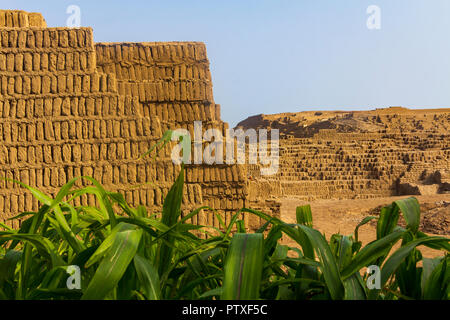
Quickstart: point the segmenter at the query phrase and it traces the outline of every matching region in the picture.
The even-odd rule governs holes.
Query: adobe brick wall
[[[143,205],[152,210],[160,210],[164,197],[179,173],[180,167],[173,164],[170,158],[170,148],[165,148],[155,163],[151,158],[143,159],[138,158],[159,140],[167,129],[185,128],[193,132],[193,120],[203,120],[204,130],[211,127],[224,130],[228,125],[220,120],[220,107],[214,103],[209,65],[204,44],[191,42],[94,44],[92,28],[47,28],[41,14],[31,14],[21,11],[0,11],[0,176],[21,181],[54,197],[61,186],[73,177],[84,175],[93,176],[109,190],[123,193],[127,201],[134,206]],[[183,213],[201,205],[208,205],[217,209],[227,223],[233,214],[245,205],[247,190],[245,167],[222,165],[211,166],[191,165],[186,168],[186,182]],[[0,220],[4,220],[20,212],[38,210],[38,203],[25,189],[9,181],[0,180]],[[212,212],[195,218],[191,222],[219,226],[219,222]],[[95,198],[90,195],[77,199],[75,205],[91,205],[96,203]],[[77,186],[84,185],[79,180]]]
[[[280,148],[280,169],[277,175],[263,179],[259,177],[252,185],[256,186],[267,180],[272,186],[280,186],[271,193],[278,197],[295,197],[309,201],[317,199],[360,199],[401,195],[413,195],[449,192],[450,172],[450,109],[440,109],[410,110],[405,108],[393,107],[369,111],[339,111],[305,112],[255,116],[241,122],[238,126],[245,128],[279,128],[281,137]],[[248,166],[249,174],[257,177],[259,166]],[[256,190],[251,190],[250,195],[254,194]]]

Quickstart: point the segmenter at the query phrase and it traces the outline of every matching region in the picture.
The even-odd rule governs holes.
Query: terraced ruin
[[[327,199],[360,199],[404,195],[430,195],[450,192],[450,109],[411,110],[397,107],[367,111],[341,112],[337,111],[287,113],[272,115],[261,115],[249,118],[237,125],[244,129],[251,128],[280,129],[280,169],[277,175],[265,178],[258,177],[257,165],[249,169],[249,174],[254,177],[255,185],[266,182],[273,187],[271,194],[277,197],[296,197],[304,200]]]
[[[224,132],[229,126],[220,119],[220,106],[214,102],[211,77],[205,44],[196,42],[94,43],[92,28],[48,28],[42,14],[2,10],[0,14],[0,176],[21,181],[52,196],[71,178],[84,175],[92,176],[109,190],[120,192],[132,206],[144,205],[151,210],[161,210],[163,199],[182,168],[171,161],[171,148],[165,148],[156,159],[140,157],[161,138],[166,130],[185,128],[193,135],[194,120],[202,121],[204,131],[212,127]],[[261,177],[259,165],[187,165],[185,169],[186,180],[183,214],[202,205],[217,209],[227,224],[235,211],[248,206],[280,217],[281,199],[287,198],[308,201],[324,199],[364,199],[405,195],[434,195],[450,193],[450,109],[417,110],[395,107],[370,111],[345,112],[341,111],[305,112],[255,116],[241,122],[238,127],[245,129],[280,129],[280,167],[277,175]],[[0,221],[4,220],[20,212],[37,210],[38,202],[31,194],[12,181],[0,180]],[[219,227],[219,220],[210,212],[194,219],[193,223]],[[77,200],[76,205],[90,205],[96,203],[95,196],[84,196]],[[254,229],[261,223],[258,219],[251,220],[245,215],[246,226]]]
[[[165,130],[183,128],[192,130],[193,120],[201,120],[205,131],[209,127],[226,128],[227,124],[220,120],[220,108],[213,101],[211,78],[205,45],[197,42],[131,43],[94,44],[92,28],[48,28],[41,14],[18,11],[0,11],[0,176],[21,181],[53,196],[69,179],[83,175],[93,176],[109,190],[121,192],[132,206],[143,205],[153,210],[160,210],[163,199],[179,173],[181,167],[171,163],[170,148],[165,148],[154,162],[151,157],[140,159],[142,155],[161,138]],[[245,168],[237,165],[219,165],[213,166],[191,165],[186,167],[186,190],[183,205],[184,212],[201,205],[213,206],[226,221],[239,208],[246,206],[246,183]],[[1,221],[21,212],[38,210],[38,202],[30,193],[11,181],[0,180],[0,205]],[[219,226],[219,222],[211,212],[192,222]],[[94,196],[81,198],[79,205],[95,204]]]

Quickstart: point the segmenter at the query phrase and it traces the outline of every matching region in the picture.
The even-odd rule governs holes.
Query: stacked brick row
[[[437,170],[450,171],[450,135],[441,132],[388,134],[376,133],[371,134],[363,133],[338,133],[332,130],[325,130],[310,138],[290,138],[281,140],[280,155],[280,169],[277,175],[269,178],[273,181],[281,182],[282,196],[300,196],[306,200],[337,198],[369,198],[395,195],[399,194],[399,183],[419,183],[423,178],[424,173],[432,173]],[[250,172],[257,170],[257,168],[251,168]]]
[[[143,109],[137,97],[118,94],[115,74],[104,74],[97,71],[92,31],[89,27],[80,29],[24,27],[24,23],[10,25],[9,21],[6,28],[0,29],[0,177],[21,181],[46,193],[54,196],[69,179],[85,175],[94,177],[109,190],[121,192],[132,206],[144,205],[154,210],[159,210],[168,191],[180,169],[170,161],[168,151],[161,152],[163,159],[155,162],[151,158],[139,159],[162,135],[162,128],[158,117],[142,113]],[[9,180],[0,180],[0,211],[2,220],[23,211],[36,211],[39,205],[29,192]],[[187,209],[198,206],[202,203],[202,189],[197,185],[187,185],[183,202]],[[76,200],[75,205],[91,205],[96,203],[95,196],[89,195]],[[76,185],[81,186],[89,183],[78,180]]]
[[[128,94],[140,100],[141,114],[159,118],[162,130],[173,129],[187,129],[193,139],[194,135],[194,121],[201,121],[203,131],[212,128],[217,129],[224,135],[228,125],[220,120],[220,106],[216,105],[213,99],[211,78],[205,45],[197,42],[171,42],[167,43],[99,43],[95,44],[98,70],[107,74],[115,74],[117,82],[119,94]],[[189,165],[186,169],[186,179],[187,185],[200,185],[202,192],[203,204],[212,207],[222,213],[224,220],[228,221],[233,213],[245,206],[245,199],[247,194],[245,166],[219,164],[211,165]],[[218,221],[213,215],[205,220],[208,224],[218,227]]]
[[[34,27],[39,27],[46,28],[46,23],[43,17],[40,13],[29,13],[24,11],[18,10],[0,10],[0,28],[7,27],[23,28]]]
[[[21,212],[37,210],[39,204],[30,193],[11,180],[19,180],[52,196],[71,178],[85,175],[94,177],[109,190],[121,192],[132,206],[143,205],[155,211],[160,211],[166,194],[178,175],[181,166],[172,163],[170,147],[160,151],[156,161],[150,158],[140,159],[141,155],[157,142],[167,129],[186,128],[193,134],[193,121],[202,121],[203,129],[218,128],[223,134],[228,126],[220,120],[220,107],[214,104],[209,66],[205,46],[199,43],[101,44],[94,47],[92,29],[47,28],[42,15],[16,11],[0,11],[0,176],[9,179],[0,181],[0,221]],[[191,165],[186,168],[186,182],[183,198],[183,214],[201,205],[208,205],[219,210],[226,224],[235,212],[246,204],[245,167],[224,165]],[[210,211],[194,218],[192,222],[220,227],[218,218]],[[95,196],[86,195],[76,199],[75,205],[96,205]],[[76,186],[90,184],[78,179]]]

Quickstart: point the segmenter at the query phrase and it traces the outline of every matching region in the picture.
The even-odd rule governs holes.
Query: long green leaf
[[[311,242],[321,262],[322,266],[321,266],[324,278],[331,296],[333,300],[339,300],[344,299],[345,291],[342,279],[341,278],[338,267],[331,250],[326,240],[320,232],[314,229],[310,228],[306,226],[300,225],[299,227],[303,230]]]
[[[395,203],[400,209],[407,223],[407,228],[411,230],[415,234],[418,230],[420,222],[420,207],[419,203],[415,197],[411,197],[409,198],[395,201]]]
[[[165,224],[166,226],[171,227],[175,225],[181,213],[181,206],[183,193],[184,177],[184,166],[182,166],[181,170],[177,179],[169,191],[164,201],[161,222]],[[160,276],[170,263],[172,258],[172,249],[170,246],[173,240],[169,235],[165,238],[169,244],[162,243],[159,249],[158,258],[158,269]]]
[[[147,299],[152,300],[160,300],[160,284],[158,270],[154,267],[150,261],[139,255],[134,256],[134,264],[139,280]]]
[[[376,264],[377,259],[382,256],[385,256],[396,242],[404,235],[404,231],[398,230],[392,233],[391,233],[386,236],[367,245],[354,256],[351,262],[342,272],[342,277],[345,279],[349,277],[360,270],[364,267],[372,264]]]
[[[95,300],[104,299],[111,290],[116,287],[126,270],[128,266],[133,259],[137,251],[143,231],[130,224],[127,229],[117,233],[117,234],[111,247],[101,262],[97,270],[82,297],[83,300]]]
[[[263,243],[263,238],[262,234],[239,234],[234,235],[228,252],[224,269],[224,281],[221,300],[244,300],[259,299],[260,286],[263,264],[263,256],[264,252]]]

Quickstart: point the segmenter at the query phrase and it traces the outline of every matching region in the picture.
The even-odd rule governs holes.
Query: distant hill
[[[317,133],[323,129],[332,129],[338,132],[367,133],[373,132],[382,133],[429,132],[435,134],[450,132],[450,108],[434,109],[409,109],[402,107],[389,107],[391,108],[378,109],[366,111],[307,111],[295,113],[282,113],[269,115],[261,114],[250,117],[238,124],[235,128],[249,129],[247,128],[259,129],[263,128],[270,129],[279,129],[281,135],[286,135],[299,138],[304,137],[310,137]]]

